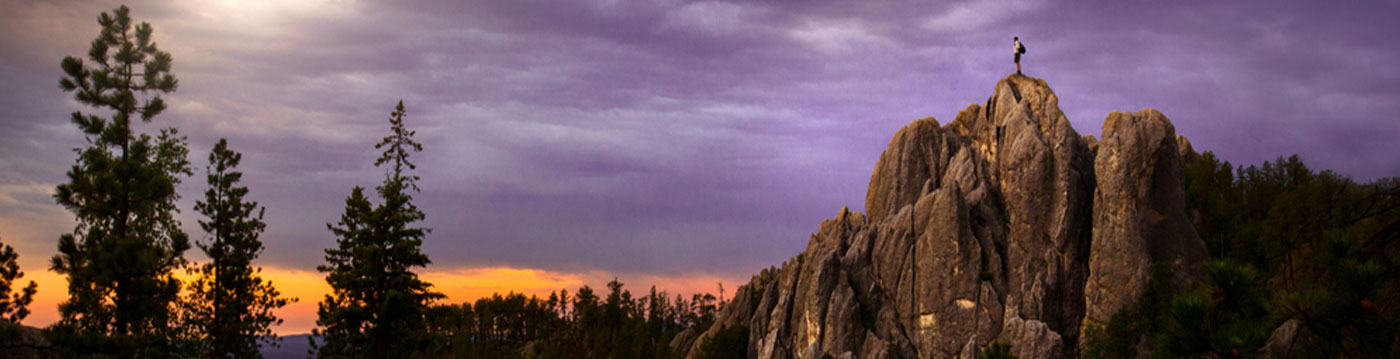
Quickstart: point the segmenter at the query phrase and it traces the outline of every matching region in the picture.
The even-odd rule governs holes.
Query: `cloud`
[[[1030,1],[1000,0],[973,0],[955,4],[943,11],[928,18],[922,25],[926,29],[943,32],[951,32],[958,31],[963,32],[987,30],[989,26],[998,25],[1007,20],[1018,17],[1046,5],[1046,2],[1036,0]]]
[[[749,21],[756,9],[749,5],[714,1],[703,1],[684,5],[668,14],[666,19],[660,26],[664,29],[671,28],[683,31],[690,31],[709,36],[723,36],[752,31]]]
[[[842,54],[857,50],[870,51],[881,51],[895,45],[892,41],[879,34],[877,30],[872,25],[856,21],[811,20],[800,26],[791,30],[790,34],[795,39],[825,54]]]

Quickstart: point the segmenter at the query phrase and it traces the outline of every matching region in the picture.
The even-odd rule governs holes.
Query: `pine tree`
[[[326,249],[327,264],[317,267],[328,274],[326,279],[334,291],[319,304],[317,322],[322,328],[313,331],[313,336],[322,337],[322,344],[311,343],[319,358],[363,357],[382,358],[414,357],[425,354],[434,343],[425,328],[424,311],[431,302],[444,296],[431,290],[431,285],[419,279],[411,269],[428,265],[431,260],[419,250],[429,229],[412,226],[426,215],[412,203],[412,192],[418,192],[417,176],[406,173],[417,166],[409,160],[410,153],[423,150],[421,144],[413,140],[414,131],[407,129],[403,122],[406,112],[401,100],[390,118],[392,133],[374,147],[385,150],[375,163],[376,167],[389,164],[384,182],[376,188],[383,202],[377,206],[372,206],[361,187],[355,187],[346,202],[345,212],[338,224],[327,224],[328,229],[337,236],[337,247]]]
[[[1268,323],[1268,294],[1265,281],[1252,266],[1225,259],[1216,259],[1203,264],[1205,276],[1193,291],[1174,298],[1165,309],[1167,314],[1163,332],[1158,339],[1159,347],[1172,357],[1195,358],[1219,358],[1248,357],[1256,353],[1269,337],[1270,331],[1277,323]]]
[[[244,200],[249,188],[237,185],[243,174],[236,170],[242,155],[229,149],[226,139],[220,139],[209,155],[206,198],[196,204],[195,209],[209,219],[198,221],[210,240],[197,244],[211,260],[196,269],[198,276],[190,285],[184,313],[192,341],[197,344],[197,356],[211,358],[260,358],[259,341],[276,344],[277,338],[270,326],[283,322],[272,311],[296,300],[282,297],[270,281],[265,281],[257,274],[261,270],[251,265],[263,249],[259,236],[266,227],[262,220],[264,211],[257,202]]]
[[[728,359],[745,358],[748,351],[748,345],[749,329],[743,325],[736,325],[731,327],[722,327],[716,334],[702,339],[696,350],[695,359]]]
[[[1300,290],[1290,293],[1283,302],[1283,312],[1298,321],[1298,333],[1293,342],[1289,356],[1300,358],[1396,358],[1400,350],[1395,344],[1400,330],[1400,320],[1393,309],[1400,300],[1395,295],[1399,280],[1387,273],[1396,270],[1395,257],[1385,255],[1377,248],[1365,248],[1359,244],[1365,242],[1362,237],[1343,231],[1336,231],[1323,240],[1322,246],[1311,258],[1319,268],[1318,277],[1300,283]],[[1391,242],[1400,237],[1400,232],[1388,233]],[[1400,217],[1392,222],[1400,225]]]
[[[30,313],[28,307],[37,291],[37,284],[31,280],[23,289],[16,287],[20,278],[24,276],[17,263],[18,255],[11,246],[5,244],[0,239],[0,357],[30,357],[37,354],[30,343],[26,343],[25,328],[19,324]]]
[[[18,255],[11,246],[7,245],[0,241],[0,321],[7,321],[13,323],[19,323],[29,314],[28,305],[33,301],[33,296],[37,291],[37,284],[31,280],[28,285],[18,292],[14,292],[16,281],[25,275],[18,265]]]
[[[172,346],[174,307],[181,285],[172,272],[184,264],[183,253],[190,245],[175,218],[178,195],[175,190],[182,177],[190,175],[185,139],[173,128],[162,129],[156,137],[133,130],[132,120],[149,122],[167,107],[159,95],[177,90],[177,79],[170,73],[172,58],[152,41],[153,28],[147,23],[133,24],[127,6],[99,15],[100,35],[92,42],[87,61],[69,56],[60,63],[65,75],[59,85],[80,103],[111,111],[109,118],[95,113],[73,112],[72,121],[84,132],[89,146],[75,150],[79,157],[67,174],[70,182],[58,185],[55,200],[76,215],[77,225],[72,233],[62,235],[50,268],[68,277],[70,298],[59,306],[63,318],[48,332],[58,348],[80,354],[89,353],[123,357],[165,357]]]

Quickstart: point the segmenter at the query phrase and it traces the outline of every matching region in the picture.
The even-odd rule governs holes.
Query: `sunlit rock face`
[[[1145,109],[1135,113],[1115,112],[1109,115],[1103,124],[1103,137],[1095,165],[1099,178],[1095,199],[1094,222],[1095,230],[1091,252],[1089,281],[1086,287],[1087,320],[1104,324],[1121,308],[1131,303],[1146,289],[1152,263],[1160,262],[1170,265],[1176,277],[1190,281],[1199,277],[1198,267],[1207,257],[1205,245],[1195,232],[1185,213],[1183,160],[1196,157],[1185,139],[1175,134],[1174,127],[1166,117],[1155,109]],[[1189,283],[1176,283],[1182,288]]]
[[[1151,262],[1166,261],[1189,273],[1204,255],[1204,247],[1185,218],[1178,140],[1168,120],[1155,110],[1113,115],[1106,121],[1101,142],[1077,133],[1058,106],[1058,98],[1044,80],[1012,74],[997,83],[989,100],[969,106],[944,126],[932,118],[917,120],[896,132],[875,166],[866,197],[867,216],[842,208],[834,218],[824,221],[801,254],[754,277],[750,283],[740,288],[707,333],[679,335],[672,348],[690,357],[701,342],[721,328],[742,324],[749,328],[749,358],[884,358],[886,350],[897,348],[910,358],[970,357],[993,340],[1009,341],[1020,358],[1076,357],[1081,327],[1086,320],[1100,321],[1137,296]]]

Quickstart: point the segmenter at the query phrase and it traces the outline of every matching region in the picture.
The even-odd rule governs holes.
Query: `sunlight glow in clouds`
[[[328,18],[343,17],[353,11],[348,1],[314,0],[281,1],[277,0],[209,0],[205,1],[182,1],[183,8],[205,21],[214,20],[224,21],[226,25],[232,25],[242,32],[252,31],[264,36],[272,37],[294,35],[287,32],[288,28],[274,25],[284,25],[304,21],[311,18]]]
[[[972,29],[980,29],[1015,17],[1045,5],[1045,2],[1036,0],[1027,1],[1017,0],[982,0],[960,3],[954,5],[946,11],[928,19],[923,25],[927,29],[944,32],[953,31],[966,31]]]
[[[792,37],[828,55],[845,54],[849,52],[871,48],[884,50],[896,44],[881,36],[874,30],[872,25],[854,21],[810,21],[789,33]]]

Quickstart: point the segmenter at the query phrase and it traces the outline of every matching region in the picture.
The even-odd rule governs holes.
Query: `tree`
[[[33,301],[33,296],[37,291],[37,284],[31,280],[28,285],[18,292],[13,292],[15,282],[25,275],[18,266],[18,255],[11,246],[7,245],[0,241],[0,320],[19,323],[29,314],[28,305]]]
[[[434,344],[424,321],[424,311],[432,301],[444,296],[431,290],[431,285],[419,279],[411,269],[428,265],[431,260],[419,250],[429,229],[412,226],[426,215],[413,204],[411,192],[418,192],[418,176],[405,173],[417,167],[409,159],[411,152],[422,151],[422,146],[412,138],[416,131],[408,130],[403,122],[406,112],[401,100],[390,117],[391,133],[374,147],[385,150],[375,166],[389,164],[384,182],[376,188],[383,202],[377,206],[372,206],[361,187],[355,187],[346,202],[345,212],[338,224],[327,224],[328,229],[337,236],[337,247],[326,249],[327,264],[317,267],[328,274],[326,279],[334,291],[319,304],[317,322],[322,328],[313,331],[313,336],[323,337],[323,343],[312,345],[318,357],[329,358],[369,356],[374,358],[413,357],[425,354]]]
[[[1305,358],[1395,358],[1400,349],[1394,346],[1400,326],[1395,314],[1396,294],[1400,281],[1386,271],[1394,272],[1394,257],[1381,255],[1379,251],[1365,253],[1365,248],[1358,244],[1360,237],[1343,233],[1335,233],[1325,240],[1322,250],[1313,256],[1322,269],[1318,278],[1303,282],[1299,291],[1290,293],[1284,303],[1283,312],[1298,320],[1299,328],[1289,356]],[[1400,236],[1399,232],[1388,235]]]
[[[259,236],[266,227],[262,220],[264,211],[257,202],[244,200],[249,188],[237,185],[243,174],[236,170],[242,155],[229,149],[225,139],[220,139],[209,155],[206,198],[196,204],[195,209],[209,219],[198,221],[210,240],[197,244],[211,260],[194,271],[199,275],[190,285],[184,313],[193,341],[197,344],[198,356],[210,358],[260,358],[259,341],[275,344],[277,337],[271,330],[271,326],[283,322],[271,312],[295,300],[282,297],[270,281],[264,281],[252,263],[263,249]]]
[[[749,329],[743,325],[737,325],[730,327],[723,327],[712,336],[704,338],[698,347],[695,355],[696,359],[741,359],[747,356],[749,338]]]
[[[28,305],[32,303],[33,297],[37,290],[37,284],[32,281],[25,287],[17,292],[13,292],[17,281],[24,276],[17,263],[18,255],[11,246],[7,245],[0,241],[0,356],[23,356],[24,328],[18,324],[29,314]]]
[[[1400,177],[1380,178],[1364,185],[1328,170],[1316,171],[1308,168],[1296,154],[1257,165],[1234,167],[1206,151],[1198,162],[1186,168],[1187,207],[1212,256],[1259,269],[1257,274],[1272,301],[1267,306],[1270,321],[1291,320],[1298,326],[1294,340],[1278,343],[1292,357],[1400,357],[1400,343],[1393,340],[1400,331],[1400,286],[1400,267],[1394,258],[1400,258]],[[1197,299],[1180,302],[1176,314],[1210,313],[1198,293],[1187,293]],[[1253,340],[1250,331],[1237,330],[1236,338]],[[1216,322],[1210,330],[1226,329]]]
[[[606,297],[601,297],[587,286],[580,287],[574,297],[566,291],[551,292],[547,299],[515,293],[480,298],[474,302],[454,305],[434,305],[425,312],[427,326],[438,342],[439,351],[429,356],[445,358],[587,358],[610,359],[671,358],[680,353],[672,352],[670,345],[682,331],[705,332],[704,328],[687,325],[687,317],[699,317],[698,308],[688,304],[678,305],[671,303],[667,294],[653,288],[645,298],[635,298],[616,280],[609,282]],[[706,341],[721,341],[705,344],[709,351],[720,357],[743,357],[747,342],[747,330],[742,326],[727,327]]]
[[[1268,323],[1267,289],[1263,280],[1252,266],[1225,259],[1216,259],[1204,264],[1205,277],[1194,291],[1177,297],[1166,308],[1167,318],[1159,346],[1173,357],[1197,358],[1248,357],[1254,355],[1268,338],[1274,323]]]
[[[79,157],[67,173],[69,181],[56,187],[55,200],[75,215],[77,225],[72,233],[62,235],[50,268],[68,277],[69,299],[60,305],[62,319],[48,331],[56,345],[75,354],[97,353],[119,357],[166,357],[172,343],[174,310],[181,284],[172,272],[184,264],[183,253],[190,245],[174,216],[178,212],[176,186],[190,173],[185,139],[173,128],[161,129],[158,136],[140,133],[131,126],[135,118],[147,124],[167,107],[159,95],[176,90],[177,80],[171,72],[171,54],[159,50],[152,40],[153,29],[149,23],[133,24],[126,6],[97,17],[102,30],[92,44],[86,61],[76,57],[65,57],[60,64],[65,73],[59,84],[64,91],[73,92],[77,102],[111,112],[109,118],[95,113],[74,112],[70,118],[85,134],[89,146],[75,150]]]

